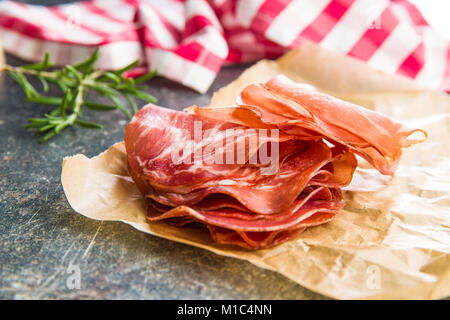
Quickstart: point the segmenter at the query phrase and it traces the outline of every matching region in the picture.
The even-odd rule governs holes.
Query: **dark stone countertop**
[[[22,128],[29,117],[42,116],[50,107],[23,102],[24,96],[20,87],[4,74],[0,74],[0,298],[9,299],[224,299],[319,299],[324,297],[308,290],[276,273],[261,269],[246,262],[216,255],[208,251],[177,243],[142,233],[123,223],[93,221],[77,214],[68,205],[61,186],[60,179],[62,160],[66,156],[82,153],[90,157],[102,152],[114,143],[122,140],[127,119],[118,111],[105,113],[85,112],[89,119],[104,124],[104,130],[94,130],[70,127],[44,145],[38,143],[39,136]],[[238,77],[245,67],[231,67],[223,69],[211,89],[205,95],[201,95],[180,85],[161,78],[150,80],[151,93],[158,97],[160,105],[180,110],[192,104],[206,105],[213,92]],[[71,264],[79,267],[81,277],[81,289],[70,289],[67,284]],[[8,63],[18,64],[23,62],[8,55]]]

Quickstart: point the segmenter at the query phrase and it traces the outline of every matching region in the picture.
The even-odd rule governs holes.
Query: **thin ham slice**
[[[198,189],[186,194],[171,192],[147,193],[148,197],[154,200],[171,206],[182,205],[193,206],[211,194],[224,194],[234,198],[251,211],[263,214],[273,214],[282,211],[289,207],[315,175],[328,163],[333,160],[331,149],[322,142],[317,142],[305,151],[295,154],[289,159],[283,162],[278,172],[273,175],[254,178],[254,181],[247,181],[243,184],[233,184],[219,185]],[[346,185],[350,180],[356,165],[356,159],[350,153],[351,157],[346,157],[345,169],[341,170],[335,175],[328,176],[322,179],[324,184],[333,179],[338,181],[344,170],[347,176],[343,178],[344,182],[341,185]],[[321,179],[317,178],[314,182],[321,185]],[[255,175],[260,171],[257,167]],[[337,161],[340,165],[342,161]]]
[[[223,119],[241,125],[250,125],[258,127],[276,127],[288,134],[308,139],[312,138],[323,137],[346,146],[350,149],[364,158],[383,174],[393,175],[398,165],[403,149],[424,141],[427,137],[426,132],[420,129],[411,129],[400,123],[381,114],[320,92],[312,86],[293,82],[285,76],[279,75],[264,84],[255,84],[247,86],[242,92],[238,102],[239,106],[234,108],[210,109],[206,108],[190,107],[188,111],[205,119]]]
[[[136,114],[128,125],[125,132],[125,138],[130,168],[140,177],[144,178],[160,189],[174,190],[187,193],[199,185],[203,186],[209,182],[221,179],[232,179],[239,176],[249,176],[248,171],[252,169],[244,163],[226,163],[226,154],[237,142],[252,139],[257,139],[256,147],[251,148],[246,144],[247,148],[243,153],[246,160],[256,153],[259,148],[275,139],[269,136],[261,136],[245,127],[219,120],[206,120],[190,114],[163,108],[152,105],[148,105]],[[282,134],[276,138],[277,143],[292,142],[293,137]],[[208,147],[219,145],[214,158],[209,157]],[[236,130],[233,141],[229,142],[223,137],[232,130]],[[201,137],[196,141],[195,130],[196,126],[200,131]],[[222,159],[223,164],[216,164],[215,157]],[[202,158],[197,157],[197,154],[203,154]],[[180,163],[175,164],[174,158]]]
[[[239,246],[250,249],[264,249],[295,238],[304,229],[331,221],[344,205],[341,189],[350,183],[357,164],[355,154],[359,154],[382,173],[392,175],[397,167],[402,149],[426,139],[426,133],[419,129],[410,129],[380,114],[321,93],[311,86],[295,83],[284,77],[276,77],[267,83],[247,86],[242,92],[235,107],[216,109],[191,107],[185,112],[175,111],[148,104],[136,114],[125,130],[125,140],[130,174],[141,192],[148,200],[147,220],[162,221],[180,227],[196,225],[209,231],[213,241],[223,244]],[[278,155],[275,169],[263,175],[261,170],[270,168],[272,164],[262,161],[262,150],[273,156]],[[412,138],[413,133],[418,133],[420,137]]]
[[[239,210],[233,209],[221,209],[220,213],[213,210],[194,209],[190,207],[181,205],[163,213],[153,209],[153,206],[149,206],[147,216],[149,220],[156,221],[173,218],[188,217],[206,224],[212,225],[233,230],[258,232],[275,231],[296,228],[306,219],[318,212],[327,213],[335,213],[343,207],[344,203],[339,192],[333,192],[333,196],[332,200],[321,200],[301,199],[293,204],[293,209],[289,209],[273,215],[268,218],[262,215],[258,215],[253,219],[242,219],[239,215]]]

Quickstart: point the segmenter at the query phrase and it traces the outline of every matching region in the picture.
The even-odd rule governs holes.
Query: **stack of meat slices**
[[[331,220],[344,205],[340,188],[349,184],[357,164],[355,153],[364,158],[382,173],[392,175],[397,167],[402,149],[424,140],[427,134],[419,129],[412,130],[380,114],[321,93],[311,86],[295,83],[281,75],[264,84],[250,85],[243,90],[236,107],[214,109],[193,107],[184,112],[175,111],[151,105],[142,108],[126,128],[125,139],[130,174],[149,203],[147,216],[150,221],[164,220],[180,227],[189,223],[199,223],[208,229],[214,241],[254,249],[267,248],[291,239],[308,227],[325,223]]]

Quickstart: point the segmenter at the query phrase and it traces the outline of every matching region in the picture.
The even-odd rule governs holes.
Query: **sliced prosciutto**
[[[427,137],[426,132],[420,129],[411,129],[400,123],[381,114],[320,92],[310,85],[297,83],[280,74],[264,84],[255,84],[247,86],[242,92],[239,98],[237,107],[216,109],[192,107],[187,111],[206,119],[220,119],[241,125],[250,125],[260,127],[277,127],[283,132],[304,139],[313,139],[324,138],[346,146],[351,150],[364,158],[383,174],[393,175],[398,165],[403,149],[424,141]]]
[[[344,205],[341,188],[350,184],[357,162],[355,154],[362,156],[382,173],[393,175],[403,149],[426,138],[426,133],[418,129],[410,129],[380,114],[321,93],[311,86],[295,83],[283,77],[277,77],[266,83],[251,85],[243,90],[236,106],[218,109],[191,107],[185,112],[175,111],[148,104],[136,114],[125,130],[125,140],[130,174],[141,192],[148,199],[147,220],[152,221],[163,221],[179,227],[190,225],[208,230],[214,242],[254,249],[267,248],[290,240],[307,228],[325,223],[333,219]],[[415,139],[411,137],[415,132],[421,135]]]

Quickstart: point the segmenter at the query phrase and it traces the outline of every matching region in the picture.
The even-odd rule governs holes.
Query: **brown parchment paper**
[[[427,131],[430,137],[426,142],[406,150],[395,177],[389,181],[383,180],[369,167],[362,164],[358,171],[356,186],[345,192],[346,206],[334,220],[328,224],[308,229],[296,239],[270,249],[251,251],[215,244],[207,234],[191,228],[177,228],[161,223],[148,223],[145,219],[145,203],[127,172],[125,149],[123,143],[117,143],[103,153],[91,159],[81,154],[64,159],[61,179],[64,191],[70,204],[75,211],[91,219],[122,221],[143,232],[206,249],[218,254],[246,260],[260,267],[276,271],[309,289],[334,298],[343,299],[437,299],[450,295],[450,97],[445,94],[421,88],[406,78],[389,75],[373,70],[363,63],[307,43],[276,61],[261,61],[244,72],[236,81],[218,91],[212,98],[211,106],[231,106],[240,90],[249,83],[266,81],[275,74],[282,73],[295,80],[310,83],[322,90],[347,100],[381,112]]]

